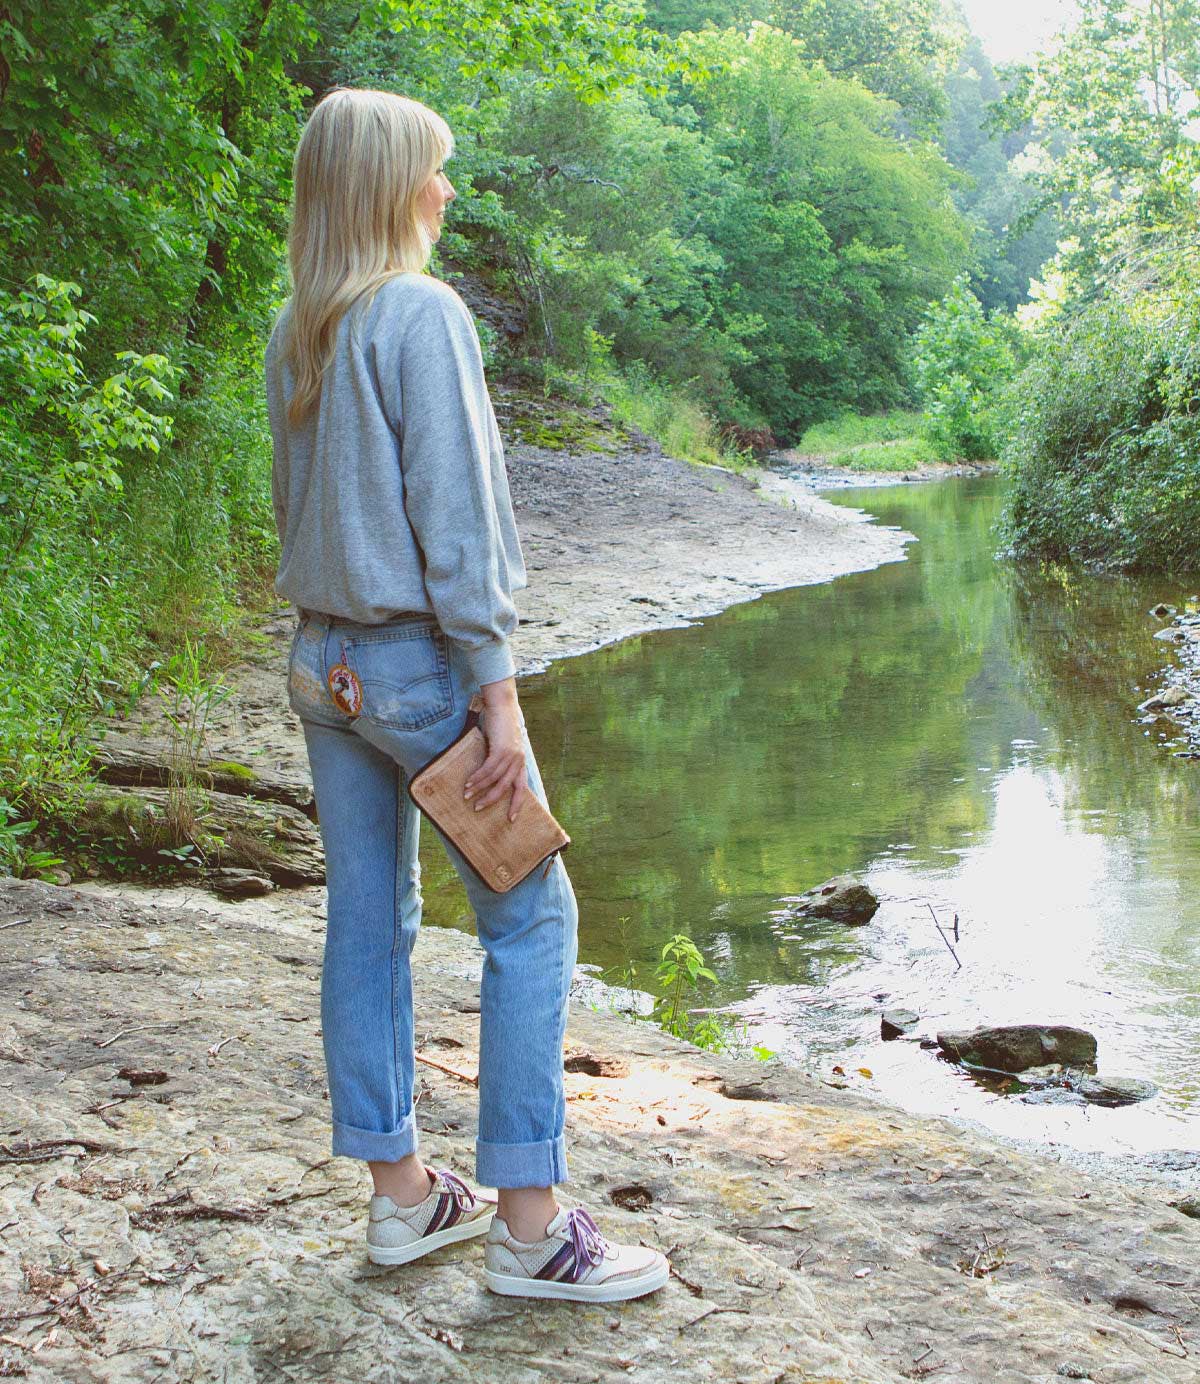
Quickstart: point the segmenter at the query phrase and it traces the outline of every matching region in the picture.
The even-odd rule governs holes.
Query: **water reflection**
[[[522,701],[554,808],[576,839],[567,859],[581,904],[580,959],[611,968],[631,962],[647,980],[666,937],[689,931],[721,979],[712,1003],[735,1003],[770,1046],[822,1072],[841,1058],[872,1070],[871,1085],[918,1108],[962,1110],[999,1127],[1040,1121],[1057,1136],[1085,1144],[1115,1118],[1133,1143],[1178,1142],[1198,1100],[1193,1072],[1200,1052],[1200,767],[1153,745],[1132,714],[1147,679],[1166,657],[1147,607],[1187,595],[1175,586],[1015,569],[992,558],[1000,483],[984,478],[832,496],[919,535],[905,561],[822,585],[769,595],[686,629],[649,634],[559,665],[522,686]],[[1050,1110],[990,1097],[913,1045],[878,1043],[878,1013],[883,1001],[918,1009],[930,1028],[985,1019],[1079,1022],[1098,1032],[1103,1070],[1156,1080],[1163,1096],[1140,1111]],[[886,903],[863,930],[782,917],[779,901],[842,871],[864,872]],[[471,926],[439,851],[425,841],[429,919]],[[943,922],[961,916],[960,971],[935,929],[930,904]]]

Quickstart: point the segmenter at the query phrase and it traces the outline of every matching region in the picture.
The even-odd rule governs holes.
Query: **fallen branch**
[[[27,1143],[23,1150],[11,1146],[0,1144],[0,1164],[11,1163],[29,1163],[47,1161],[64,1155],[65,1150],[72,1146],[77,1146],[84,1152],[108,1153],[118,1151],[117,1146],[85,1138],[64,1138]],[[38,1150],[47,1150],[46,1152],[34,1153]]]
[[[155,1028],[172,1027],[179,1023],[193,1021],[201,1016],[184,1016],[176,1020],[156,1022],[128,1028],[120,1030],[111,1037],[103,1041],[97,1042],[96,1047],[104,1048],[128,1034]]]
[[[1176,1358],[1189,1358],[1189,1352],[1183,1339],[1182,1334],[1178,1325],[1172,1324],[1171,1328],[1178,1342],[1182,1355],[1164,1346],[1160,1347],[1160,1351]]]
[[[437,1342],[445,1345],[453,1351],[460,1352],[464,1349],[462,1340],[447,1329],[429,1321],[423,1314],[417,1319],[413,1320],[415,1314],[418,1309],[406,1314],[403,1320],[412,1322],[413,1326],[424,1335]]]
[[[698,1316],[680,1325],[677,1329],[677,1334],[697,1324],[711,1315],[718,1313],[734,1313],[746,1315],[750,1314],[750,1308],[720,1306],[716,1305],[709,1308]]]
[[[472,1075],[458,1070],[419,1053],[415,1053],[416,1060],[441,1072],[473,1086],[478,1086],[479,1079],[477,1074]]]
[[[962,964],[953,946],[947,937],[932,906],[927,903],[939,935],[949,950],[956,963],[957,968],[961,969]],[[954,916],[954,933],[956,942],[959,936],[958,927],[958,914]]]
[[[191,1191],[187,1187],[167,1200],[150,1205],[143,1210],[130,1215],[130,1224],[139,1229],[154,1229],[166,1222],[193,1219],[207,1219],[252,1222],[262,1219],[267,1213],[266,1207],[223,1207],[202,1203],[191,1203]],[[180,1205],[184,1202],[192,1204]]]

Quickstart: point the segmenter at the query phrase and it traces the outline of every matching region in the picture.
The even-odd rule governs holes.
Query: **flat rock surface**
[[[331,1156],[318,1009],[322,934],[318,891],[295,891],[292,909],[188,909],[10,879],[0,882],[0,1228],[0,1361],[34,1381],[199,1380],[700,1380],[866,1384],[926,1378],[965,1384],[1052,1384],[1068,1366],[1103,1384],[1196,1381],[1200,1341],[1200,1225],[1153,1196],[1026,1156],[939,1119],[916,1119],[782,1067],[709,1055],[628,1018],[572,1004],[566,1052],[611,1060],[613,1075],[567,1074],[570,1181],[559,1190],[565,1204],[587,1204],[609,1236],[651,1242],[669,1252],[675,1272],[665,1290],[633,1303],[598,1306],[496,1299],[481,1284],[479,1245],[452,1246],[398,1270],[371,1266],[363,1242],[369,1179],[363,1164]],[[480,950],[467,935],[426,927],[416,947],[420,1055],[417,1109],[425,1158],[472,1176],[476,1090],[462,1078],[476,1070]]]

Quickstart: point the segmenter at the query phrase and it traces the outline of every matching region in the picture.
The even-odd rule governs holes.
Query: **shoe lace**
[[[471,1190],[458,1176],[448,1169],[439,1169],[436,1174],[439,1180],[443,1182],[452,1193],[460,1207],[469,1208],[475,1204],[475,1197]]]
[[[593,1218],[584,1208],[575,1208],[567,1212],[565,1227],[569,1230],[577,1264],[582,1262],[586,1259],[592,1266],[600,1263],[611,1246],[601,1233]]]

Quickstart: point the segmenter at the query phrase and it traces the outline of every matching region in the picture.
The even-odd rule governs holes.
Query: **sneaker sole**
[[[411,1244],[393,1247],[377,1246],[368,1241],[367,1250],[369,1259],[374,1263],[393,1266],[409,1262],[446,1245],[483,1235],[490,1229],[494,1212],[474,1221],[464,1222],[421,1238]]]
[[[559,1299],[601,1303],[625,1300],[642,1296],[665,1286],[669,1277],[670,1267],[667,1261],[660,1266],[638,1278],[595,1284],[579,1284],[501,1274],[485,1268],[484,1275],[487,1287],[497,1294],[547,1299]]]

